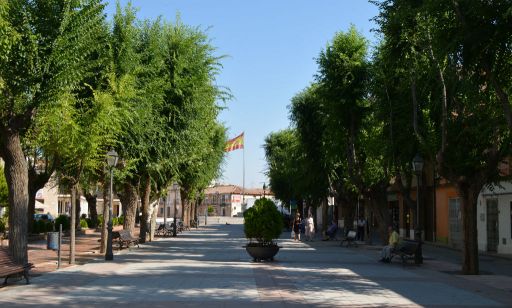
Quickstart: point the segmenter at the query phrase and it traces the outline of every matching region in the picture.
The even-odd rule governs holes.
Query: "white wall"
[[[503,254],[512,254],[511,214],[510,214],[512,198],[512,183],[503,182],[498,186],[493,186],[492,191],[486,188],[483,189],[478,198],[477,215],[478,244],[479,250],[486,251],[487,249],[487,199],[498,199],[498,205],[499,216],[498,221],[498,253]]]

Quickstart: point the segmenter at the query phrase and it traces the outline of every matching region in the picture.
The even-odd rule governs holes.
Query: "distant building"
[[[242,187],[234,185],[214,185],[205,189],[204,193],[205,197],[202,201],[198,208],[198,215],[204,215],[209,208],[214,211],[208,214],[210,216],[227,216],[231,217],[242,216],[244,211],[251,207],[257,199],[265,197],[275,201],[273,193],[269,190],[265,190],[257,188],[246,188],[245,191]]]

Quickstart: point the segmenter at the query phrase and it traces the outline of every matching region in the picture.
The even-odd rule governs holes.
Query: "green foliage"
[[[62,214],[55,219],[55,228],[58,229],[59,229],[59,225],[62,225],[62,230],[64,231],[68,231],[70,228],[70,220],[69,216]]]
[[[208,213],[211,214],[214,212],[214,207],[210,205],[209,207],[208,205]]]
[[[256,239],[257,242],[263,245],[273,245],[275,239],[279,238],[279,237],[282,232],[283,224],[281,215],[277,209],[276,205],[270,200],[265,198],[257,199],[253,207],[244,212],[244,231],[245,235],[249,240]]]
[[[45,224],[45,231],[43,232],[51,232],[55,231],[55,226],[54,222],[48,221],[46,221]]]
[[[270,180],[270,186],[276,197],[286,203],[293,199],[297,200],[303,197],[303,193],[307,193],[310,191],[303,191],[306,187],[300,183],[305,177],[302,167],[304,160],[302,159],[303,155],[300,146],[296,131],[289,129],[273,133],[266,137],[264,146],[266,159],[268,164],[268,169],[267,174]]]
[[[32,232],[35,234],[38,234],[46,232],[46,224],[44,221],[40,220],[36,221],[34,221],[33,224]]]
[[[118,225],[123,225],[124,223],[124,216],[119,216],[117,220],[118,221]]]
[[[89,227],[87,220],[82,218],[81,220],[80,218],[80,227],[83,229],[88,229]]]
[[[101,227],[102,227],[103,223],[103,221],[104,219],[102,214],[101,214],[99,215],[98,216],[98,226]]]
[[[5,208],[6,210],[6,211],[2,217],[0,217],[0,232],[5,232],[6,228],[7,230],[8,222],[8,212],[9,208]]]

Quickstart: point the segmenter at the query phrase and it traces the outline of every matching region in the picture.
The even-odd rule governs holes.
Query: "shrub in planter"
[[[86,219],[82,218],[81,220],[80,218],[80,225],[82,229],[88,229],[89,227]]]
[[[101,214],[99,215],[98,216],[98,227],[100,227],[101,229],[103,222],[103,215]]]
[[[124,223],[124,216],[119,216],[118,219],[118,223],[119,225],[123,225]]]
[[[68,216],[63,214],[58,216],[55,221],[55,226],[58,230],[60,224],[62,224],[62,230],[64,231],[68,231],[70,228],[70,220]]]
[[[244,232],[246,237],[250,242],[247,246],[278,246],[273,240],[278,239],[282,232],[282,217],[274,203],[271,200],[264,198],[257,200],[254,205],[244,213]]]

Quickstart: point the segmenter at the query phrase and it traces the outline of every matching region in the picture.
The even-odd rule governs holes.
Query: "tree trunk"
[[[150,223],[151,229],[150,227],[149,234],[150,242],[154,240],[156,221],[158,210],[160,203],[160,197],[152,208]]]
[[[197,199],[196,199],[192,202],[191,207],[191,219],[195,221],[197,220],[196,212],[197,210]]]
[[[101,226],[101,236],[100,247],[100,251],[101,255],[106,253],[106,248],[107,244],[108,236],[107,224],[109,219],[109,208],[108,206],[110,201],[109,200],[110,198],[108,192],[107,186],[108,185],[104,184],[103,191],[103,212],[102,210],[103,220]]]
[[[387,244],[388,238],[388,226],[391,226],[391,219],[387,203],[387,185],[379,185],[379,187],[376,187],[371,193],[367,195],[367,199],[370,199],[370,205],[374,214],[379,222],[378,227],[378,231],[381,238],[383,244]],[[369,219],[367,219],[367,224],[370,224]]]
[[[33,234],[35,208],[36,194],[39,189],[37,189],[32,184],[31,186],[31,182],[29,179],[28,197],[28,201],[27,220],[27,230],[28,234]]]
[[[5,163],[4,173],[6,178],[8,189],[9,213],[9,251],[15,261],[20,264],[24,264],[28,261],[27,242],[27,223],[28,201],[28,168],[21,144],[19,133],[8,129],[2,129],[0,140],[1,144],[0,153]]]
[[[76,202],[77,188],[75,183],[71,189],[71,212],[70,233],[70,247],[69,264],[74,264],[75,262],[75,249],[76,233],[75,235],[76,227],[76,215],[77,209]]]
[[[77,183],[77,185],[75,185],[75,203],[76,201],[75,223],[77,230],[81,230],[80,222],[81,214],[80,216],[81,210],[81,194],[80,187]]]
[[[49,180],[51,175],[51,171],[45,170],[47,171],[41,173],[37,173],[35,165],[28,168],[28,189],[29,193],[28,200],[28,222],[27,220],[29,234],[32,233],[33,223],[34,225],[35,204],[35,200],[37,191],[43,188]]]
[[[327,229],[330,222],[328,222],[328,207],[327,200],[322,200],[321,207],[322,205],[322,234],[326,234]]]
[[[142,194],[142,202],[141,209],[142,215],[140,223],[140,240],[143,244],[146,240],[147,233],[149,229],[148,227],[149,209],[150,198],[151,188],[151,179],[149,175],[146,175],[146,178],[144,184],[144,188]]]
[[[84,192],[84,195],[87,201],[90,215],[91,223],[91,225],[89,225],[89,228],[96,228],[98,225],[97,201],[97,195],[89,192]]]
[[[135,226],[135,221],[138,197],[136,188],[127,181],[124,185],[124,194],[122,202],[125,209],[124,216],[125,216],[124,220],[123,229],[128,230],[133,234],[133,230]],[[124,205],[126,202],[126,206]]]
[[[478,242],[477,239],[477,201],[478,195],[482,187],[477,187],[477,185],[471,185],[464,181],[460,181],[456,184],[461,197],[461,206],[463,229],[463,254],[462,273],[468,275],[475,275],[479,274]]]

